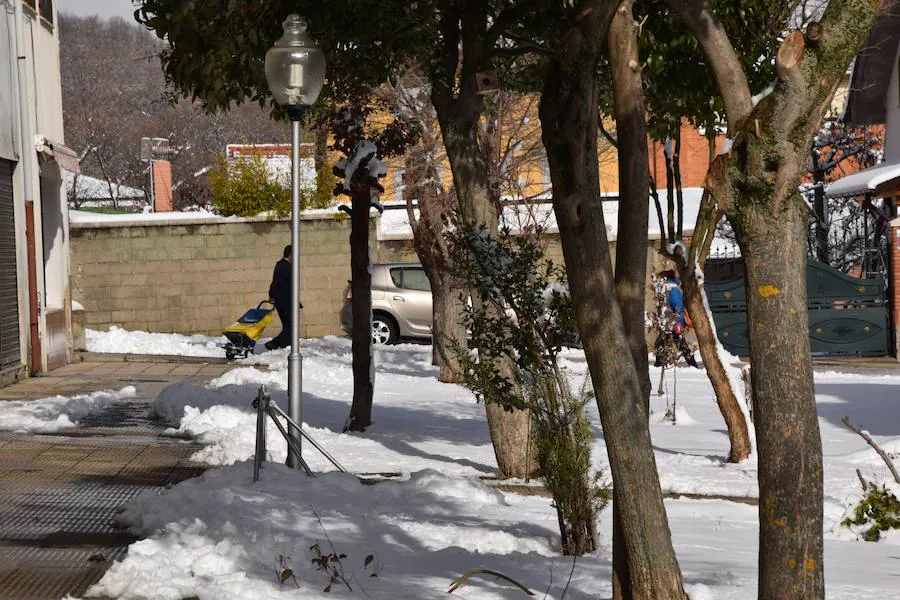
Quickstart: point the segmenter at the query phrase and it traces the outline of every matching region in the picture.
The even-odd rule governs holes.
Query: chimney
[[[171,165],[170,161],[153,159],[151,162],[152,168],[153,194],[153,205],[154,212],[169,212],[173,211],[173,201],[172,184]]]

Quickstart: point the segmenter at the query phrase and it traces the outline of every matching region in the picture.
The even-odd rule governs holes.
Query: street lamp
[[[291,229],[292,257],[291,284],[291,346],[288,362],[288,416],[302,426],[301,392],[302,388],[302,361],[299,351],[299,264],[300,242],[299,215],[300,209],[299,186],[299,166],[300,122],[307,108],[315,102],[324,84],[325,72],[325,56],[307,34],[305,21],[298,14],[290,14],[283,23],[284,34],[268,51],[265,58],[265,73],[268,85],[276,103],[285,111],[292,123],[291,181],[292,192]],[[299,469],[301,457],[295,455],[289,443],[287,459],[287,466]],[[301,437],[296,428],[288,424],[288,435],[296,444],[297,449],[301,449]]]

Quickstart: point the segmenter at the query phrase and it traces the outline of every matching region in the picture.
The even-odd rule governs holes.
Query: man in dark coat
[[[287,245],[284,249],[282,258],[276,263],[269,291],[269,301],[274,304],[282,324],[282,331],[274,338],[265,344],[266,349],[272,350],[291,346],[291,325],[293,314],[291,306],[292,245]],[[298,308],[303,308],[301,303]]]

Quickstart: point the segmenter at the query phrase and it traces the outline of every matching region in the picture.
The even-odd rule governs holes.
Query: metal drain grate
[[[0,543],[13,541],[20,543],[27,540],[40,542],[40,546],[79,545],[85,545],[85,542],[74,543],[80,535],[87,540],[100,533],[106,536],[118,536],[122,533],[113,526],[113,519],[119,507],[145,491],[155,489],[151,486],[128,485],[124,486],[100,482],[77,482],[52,488],[32,489],[21,489],[18,493],[6,494],[0,502]],[[53,544],[50,539],[57,539]]]
[[[81,436],[64,438],[54,435],[30,435],[3,433],[0,437],[0,554],[0,600],[51,600],[70,594],[80,596],[103,575],[111,562],[124,555],[128,544],[136,540],[129,532],[116,528],[114,521],[120,507],[143,493],[156,493],[164,486],[202,473],[204,469],[188,459],[202,446],[182,440],[158,437],[164,426],[150,420],[150,403],[132,403],[106,414],[93,417],[80,430]]]
[[[0,544],[0,600],[44,600],[50,598],[59,598],[69,594],[80,596],[103,575],[111,562],[123,556],[126,549],[119,548],[100,551],[92,549],[21,548]]]
[[[154,414],[152,402],[147,401],[124,401],[113,403],[101,412],[91,413],[82,418],[80,422],[81,435],[91,435],[91,429],[103,429],[126,430],[137,433],[160,433],[169,427]]]

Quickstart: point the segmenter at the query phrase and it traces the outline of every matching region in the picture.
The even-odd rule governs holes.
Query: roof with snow
[[[528,226],[539,225],[549,232],[558,232],[558,226],[551,202],[507,205],[503,210],[502,221],[514,232]],[[379,220],[378,233],[378,240],[400,240],[413,238],[405,203],[384,203],[385,209]],[[702,188],[684,188],[683,193],[684,205],[683,222],[685,235],[691,235],[695,224],[703,191]],[[617,239],[618,210],[619,206],[617,194],[604,195],[602,204],[608,237],[611,242]],[[650,207],[648,222],[648,231],[650,239],[657,239],[661,238],[659,221],[652,198],[648,196]],[[666,190],[658,190],[665,218],[667,197]]]
[[[119,184],[112,183],[112,197],[110,193],[110,185],[104,180],[82,174],[76,175],[69,171],[63,170],[62,172],[68,198],[75,197],[80,200],[145,199],[145,194],[143,190]],[[73,195],[73,185],[76,186]]]
[[[864,195],[868,193],[879,195],[879,187],[892,182],[896,183],[900,178],[900,161],[892,161],[845,176],[830,184],[826,189],[826,197],[832,198]]]
[[[252,217],[241,217],[233,216],[225,217],[203,210],[181,212],[177,211],[116,214],[104,214],[86,211],[74,210],[68,210],[69,221],[71,228],[80,229],[149,226],[228,224],[229,223],[283,221],[287,218],[276,218],[271,215],[263,214]],[[299,217],[302,220],[333,220],[339,212],[336,206],[331,208],[321,209],[311,209],[302,211]]]

